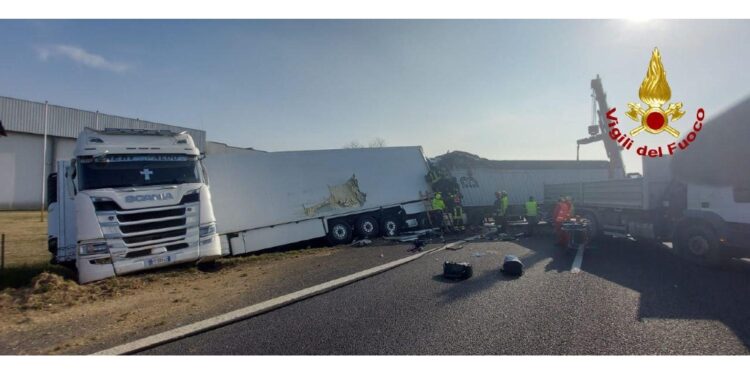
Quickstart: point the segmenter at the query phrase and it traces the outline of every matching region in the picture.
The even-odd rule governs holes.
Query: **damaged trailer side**
[[[430,189],[423,177],[429,169],[420,146],[404,147],[276,152],[239,152],[208,155],[204,161],[209,175],[218,231],[220,235],[224,254],[236,255],[326,236],[333,244],[348,243],[354,239],[396,235],[399,231],[416,229],[426,218],[427,206],[424,200]]]

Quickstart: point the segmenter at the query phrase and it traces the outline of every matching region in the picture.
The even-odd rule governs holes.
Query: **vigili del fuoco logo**
[[[625,114],[638,124],[627,133],[621,131],[618,127],[619,121],[615,114],[617,108],[611,108],[607,113],[608,125],[610,129],[609,136],[623,148],[628,150],[632,149],[635,143],[635,138],[644,131],[651,134],[658,134],[665,132],[677,140],[666,144],[654,146],[644,145],[635,148],[638,155],[652,157],[662,157],[666,155],[673,155],[678,150],[685,150],[696,138],[703,126],[705,112],[703,108],[698,108],[695,121],[691,128],[683,130],[686,134],[680,141],[681,131],[673,124],[682,118],[684,114],[682,102],[670,102],[672,94],[661,59],[660,51],[656,47],[653,51],[646,75],[639,89],[639,99],[644,103],[645,107],[638,103],[628,103],[629,110]]]

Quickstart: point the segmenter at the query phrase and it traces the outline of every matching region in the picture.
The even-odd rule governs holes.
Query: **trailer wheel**
[[[358,236],[365,238],[373,238],[378,236],[379,232],[379,226],[378,222],[374,217],[370,216],[363,216],[358,219],[356,224],[356,228]]]
[[[383,234],[386,236],[396,236],[399,232],[399,221],[395,218],[390,216],[383,218],[381,226],[382,226]]]
[[[711,265],[717,265],[721,263],[721,257],[719,243],[718,239],[714,232],[708,228],[700,225],[693,225],[686,228],[679,233],[677,240],[677,248],[680,254],[686,259],[695,263],[701,263]]]
[[[343,221],[335,221],[330,223],[329,224],[329,230],[327,236],[330,243],[334,245],[350,243],[353,237],[352,229],[350,225]]]

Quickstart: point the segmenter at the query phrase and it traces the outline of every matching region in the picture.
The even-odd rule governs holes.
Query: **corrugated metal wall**
[[[74,138],[86,127],[97,129],[112,128],[145,129],[165,129],[177,132],[186,131],[192,136],[197,146],[203,151],[206,144],[206,135],[205,131],[181,127],[141,120],[59,106],[50,104],[48,108],[48,134],[54,136]],[[0,96],[0,118],[6,130],[11,131],[39,134],[44,134],[44,126],[45,104],[31,101]]]

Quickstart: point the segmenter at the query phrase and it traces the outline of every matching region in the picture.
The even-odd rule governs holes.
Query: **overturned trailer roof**
[[[609,168],[609,161],[603,160],[585,160],[581,161],[571,160],[491,160],[482,158],[477,155],[462,151],[454,151],[429,159],[434,163],[442,167],[450,169],[455,168],[480,167],[500,169],[519,169],[523,170],[536,169],[602,169]]]

